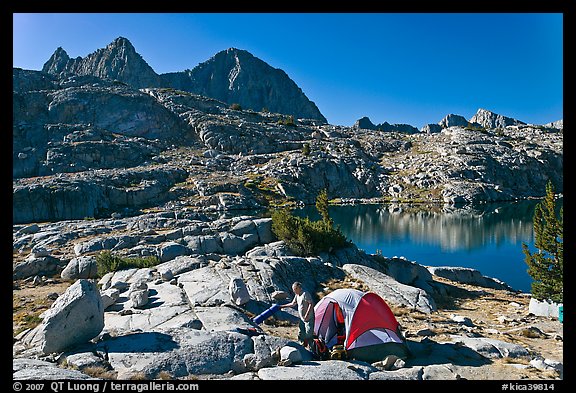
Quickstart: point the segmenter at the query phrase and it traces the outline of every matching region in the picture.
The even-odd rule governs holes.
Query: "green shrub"
[[[290,116],[284,117],[283,116],[278,120],[278,124],[282,124],[284,125],[291,126],[295,127],[296,126],[295,122],[294,117],[293,115],[288,115]]]
[[[242,109],[241,105],[237,103],[234,103],[230,105],[230,109],[234,110],[241,111]]]
[[[302,147],[302,154],[305,156],[309,156],[310,152],[311,152],[311,148],[309,143],[304,143]]]
[[[155,266],[160,262],[157,256],[139,257],[128,257],[130,258],[121,257],[112,253],[111,251],[105,250],[96,256],[97,269],[98,277],[103,277],[106,273],[133,268],[143,268]]]
[[[474,131],[478,131],[483,132],[487,130],[481,125],[477,123],[474,123],[468,122],[468,124],[465,128],[465,130]]]
[[[287,209],[283,209],[277,210],[272,213],[272,230],[276,237],[284,241],[291,251],[297,255],[304,256],[314,256],[321,252],[329,252],[333,250],[347,246],[349,243],[339,227],[334,228],[332,219],[328,216],[327,207],[328,204],[325,190],[318,195],[316,206],[323,219],[314,222],[307,217],[304,218],[295,216]]]

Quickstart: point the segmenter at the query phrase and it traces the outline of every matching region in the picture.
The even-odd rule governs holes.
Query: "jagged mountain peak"
[[[134,47],[130,41],[130,40],[124,37],[120,36],[115,39],[114,40],[109,46],[122,46],[134,48]]]
[[[224,51],[224,50],[217,53],[225,53],[230,54],[230,53],[234,54],[239,53],[246,53],[251,55],[248,51],[234,47],[230,47]]]
[[[70,58],[66,51],[62,47],[58,47],[47,62],[43,66],[42,71],[51,74],[55,75],[59,74],[65,70],[66,66],[70,59]]]
[[[118,37],[104,48],[103,49],[99,49],[86,57],[95,56],[110,57],[125,56],[124,61],[139,61],[147,64],[140,54],[138,54],[135,48],[131,42],[126,38],[122,37]]]
[[[55,75],[66,73],[78,75],[90,75],[102,78],[118,80],[136,88],[151,87],[168,87],[186,91],[212,98],[231,104],[238,103],[244,108],[259,111],[265,108],[270,111],[294,116],[298,118],[316,119],[325,123],[326,120],[314,103],[308,99],[302,91],[283,70],[274,68],[245,50],[232,47],[217,53],[209,59],[190,70],[159,75],[153,70],[136,50],[128,38],[119,36],[105,47],[97,50],[83,58],[70,59],[65,51],[58,49],[45,65],[43,71]]]
[[[510,125],[521,125],[526,124],[525,122],[509,117],[498,114],[489,110],[483,108],[479,108],[476,113],[469,121],[474,124],[475,123],[487,128],[491,129],[496,128],[504,128]]]
[[[478,108],[477,113],[483,113],[494,114],[496,113],[492,111],[487,109],[482,108]]]
[[[307,98],[301,89],[283,70],[273,67],[246,50],[235,48],[229,48],[219,52],[187,73],[190,81],[190,86],[187,90],[232,104],[237,102],[244,108],[259,111],[265,108],[272,112],[294,115],[298,118],[316,119],[325,123],[326,120],[314,103]]]
[[[118,80],[138,88],[154,86],[158,86],[160,78],[136,50],[130,41],[124,37],[118,37],[104,48],[100,48],[83,58],[79,57],[71,60],[63,49],[58,48],[48,62],[44,65],[43,70],[48,73],[56,75],[63,73],[71,73],[77,75],[90,75],[102,78]]]
[[[269,65],[264,61],[258,58],[248,51],[247,50],[235,48],[232,47],[225,50],[218,52],[208,60],[204,62],[199,64],[199,67],[219,62],[236,65],[241,64],[257,64],[257,66],[265,68],[276,69]],[[247,72],[248,70],[252,71],[252,69],[248,67]],[[259,72],[259,69],[254,70]]]
[[[133,59],[128,58],[125,60],[132,60],[137,59],[142,62],[146,63],[142,57],[136,50],[133,44],[127,38],[123,37],[118,37],[103,49],[99,49],[93,54],[99,53],[103,53],[107,55],[113,55],[122,54],[122,56],[129,56]]]
[[[63,56],[68,56],[67,52],[61,47],[59,47],[55,50],[54,55]]]

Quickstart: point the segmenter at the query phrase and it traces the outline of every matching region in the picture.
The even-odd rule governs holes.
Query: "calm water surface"
[[[417,211],[401,205],[364,205],[330,206],[329,212],[335,223],[340,226],[347,238],[368,253],[381,252],[384,257],[403,256],[409,260],[425,265],[434,266],[458,266],[474,268],[487,276],[498,278],[517,290],[529,292],[532,279],[528,274],[521,243],[526,243],[534,252],[533,214],[537,201],[522,201],[499,204],[485,204],[471,208],[449,208],[437,206],[424,210]],[[309,216],[312,220],[320,218],[313,205],[298,210],[296,214]]]

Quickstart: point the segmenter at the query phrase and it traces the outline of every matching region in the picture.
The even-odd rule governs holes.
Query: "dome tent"
[[[404,359],[408,357],[409,352],[398,322],[386,302],[379,296],[372,292],[364,292],[354,289],[337,289],[324,297],[317,303],[314,309],[315,315],[314,333],[325,342],[327,347],[331,348],[338,344],[343,344],[349,358],[365,361],[372,363],[383,359],[389,355],[395,355]],[[340,320],[340,328],[344,331],[339,331],[339,318]]]

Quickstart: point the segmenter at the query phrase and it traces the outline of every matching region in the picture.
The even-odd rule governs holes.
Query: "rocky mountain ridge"
[[[416,133],[420,131],[416,128],[408,124],[391,124],[387,122],[375,125],[371,121],[368,117],[363,117],[355,122],[353,128],[375,130],[382,131],[386,131],[393,132],[391,131],[410,133]]]
[[[452,126],[435,133],[406,133],[317,124],[312,120],[296,119],[291,122],[282,114],[231,109],[225,102],[170,88],[136,89],[124,83],[90,76],[56,76],[38,71],[14,69],[13,177],[14,183],[13,217],[15,223],[103,216],[111,213],[163,205],[218,209],[264,208],[277,202],[312,203],[320,189],[327,189],[330,197],[343,200],[422,201],[457,204],[508,200],[543,196],[546,181],[551,180],[558,191],[562,193],[563,133],[559,130],[520,124],[493,129]]]
[[[119,37],[104,48],[99,49],[83,58],[79,57],[71,59],[63,48],[59,47],[44,65],[42,71],[54,75],[65,73],[81,76],[90,75],[105,79],[118,80],[138,88],[160,85],[160,78],[146,62],[136,51],[131,42],[127,38]]]
[[[386,131],[395,131],[409,133],[421,132],[430,133],[440,132],[444,129],[455,126],[467,128],[499,129],[503,129],[509,126],[520,126],[527,125],[527,123],[513,118],[498,114],[480,107],[475,114],[468,120],[464,117],[456,114],[449,114],[437,123],[430,123],[423,126],[420,130],[408,124],[395,124],[391,125],[387,122],[375,126],[368,117],[364,117],[356,121],[353,128]],[[530,126],[559,130],[563,130],[563,120],[556,121],[547,123],[543,125],[532,125]]]
[[[123,37],[119,37],[103,49],[99,49],[85,57],[70,58],[64,49],[58,48],[44,65],[42,71],[55,76],[63,75],[92,76],[119,81],[136,88],[172,88],[213,98],[226,102],[230,105],[237,104],[244,108],[259,111],[266,108],[270,111],[302,118],[310,118],[326,123],[325,119],[316,106],[289,77],[284,71],[274,68],[246,51],[233,48],[221,51],[208,60],[189,70],[171,73],[157,74],[136,51],[131,42]]]

